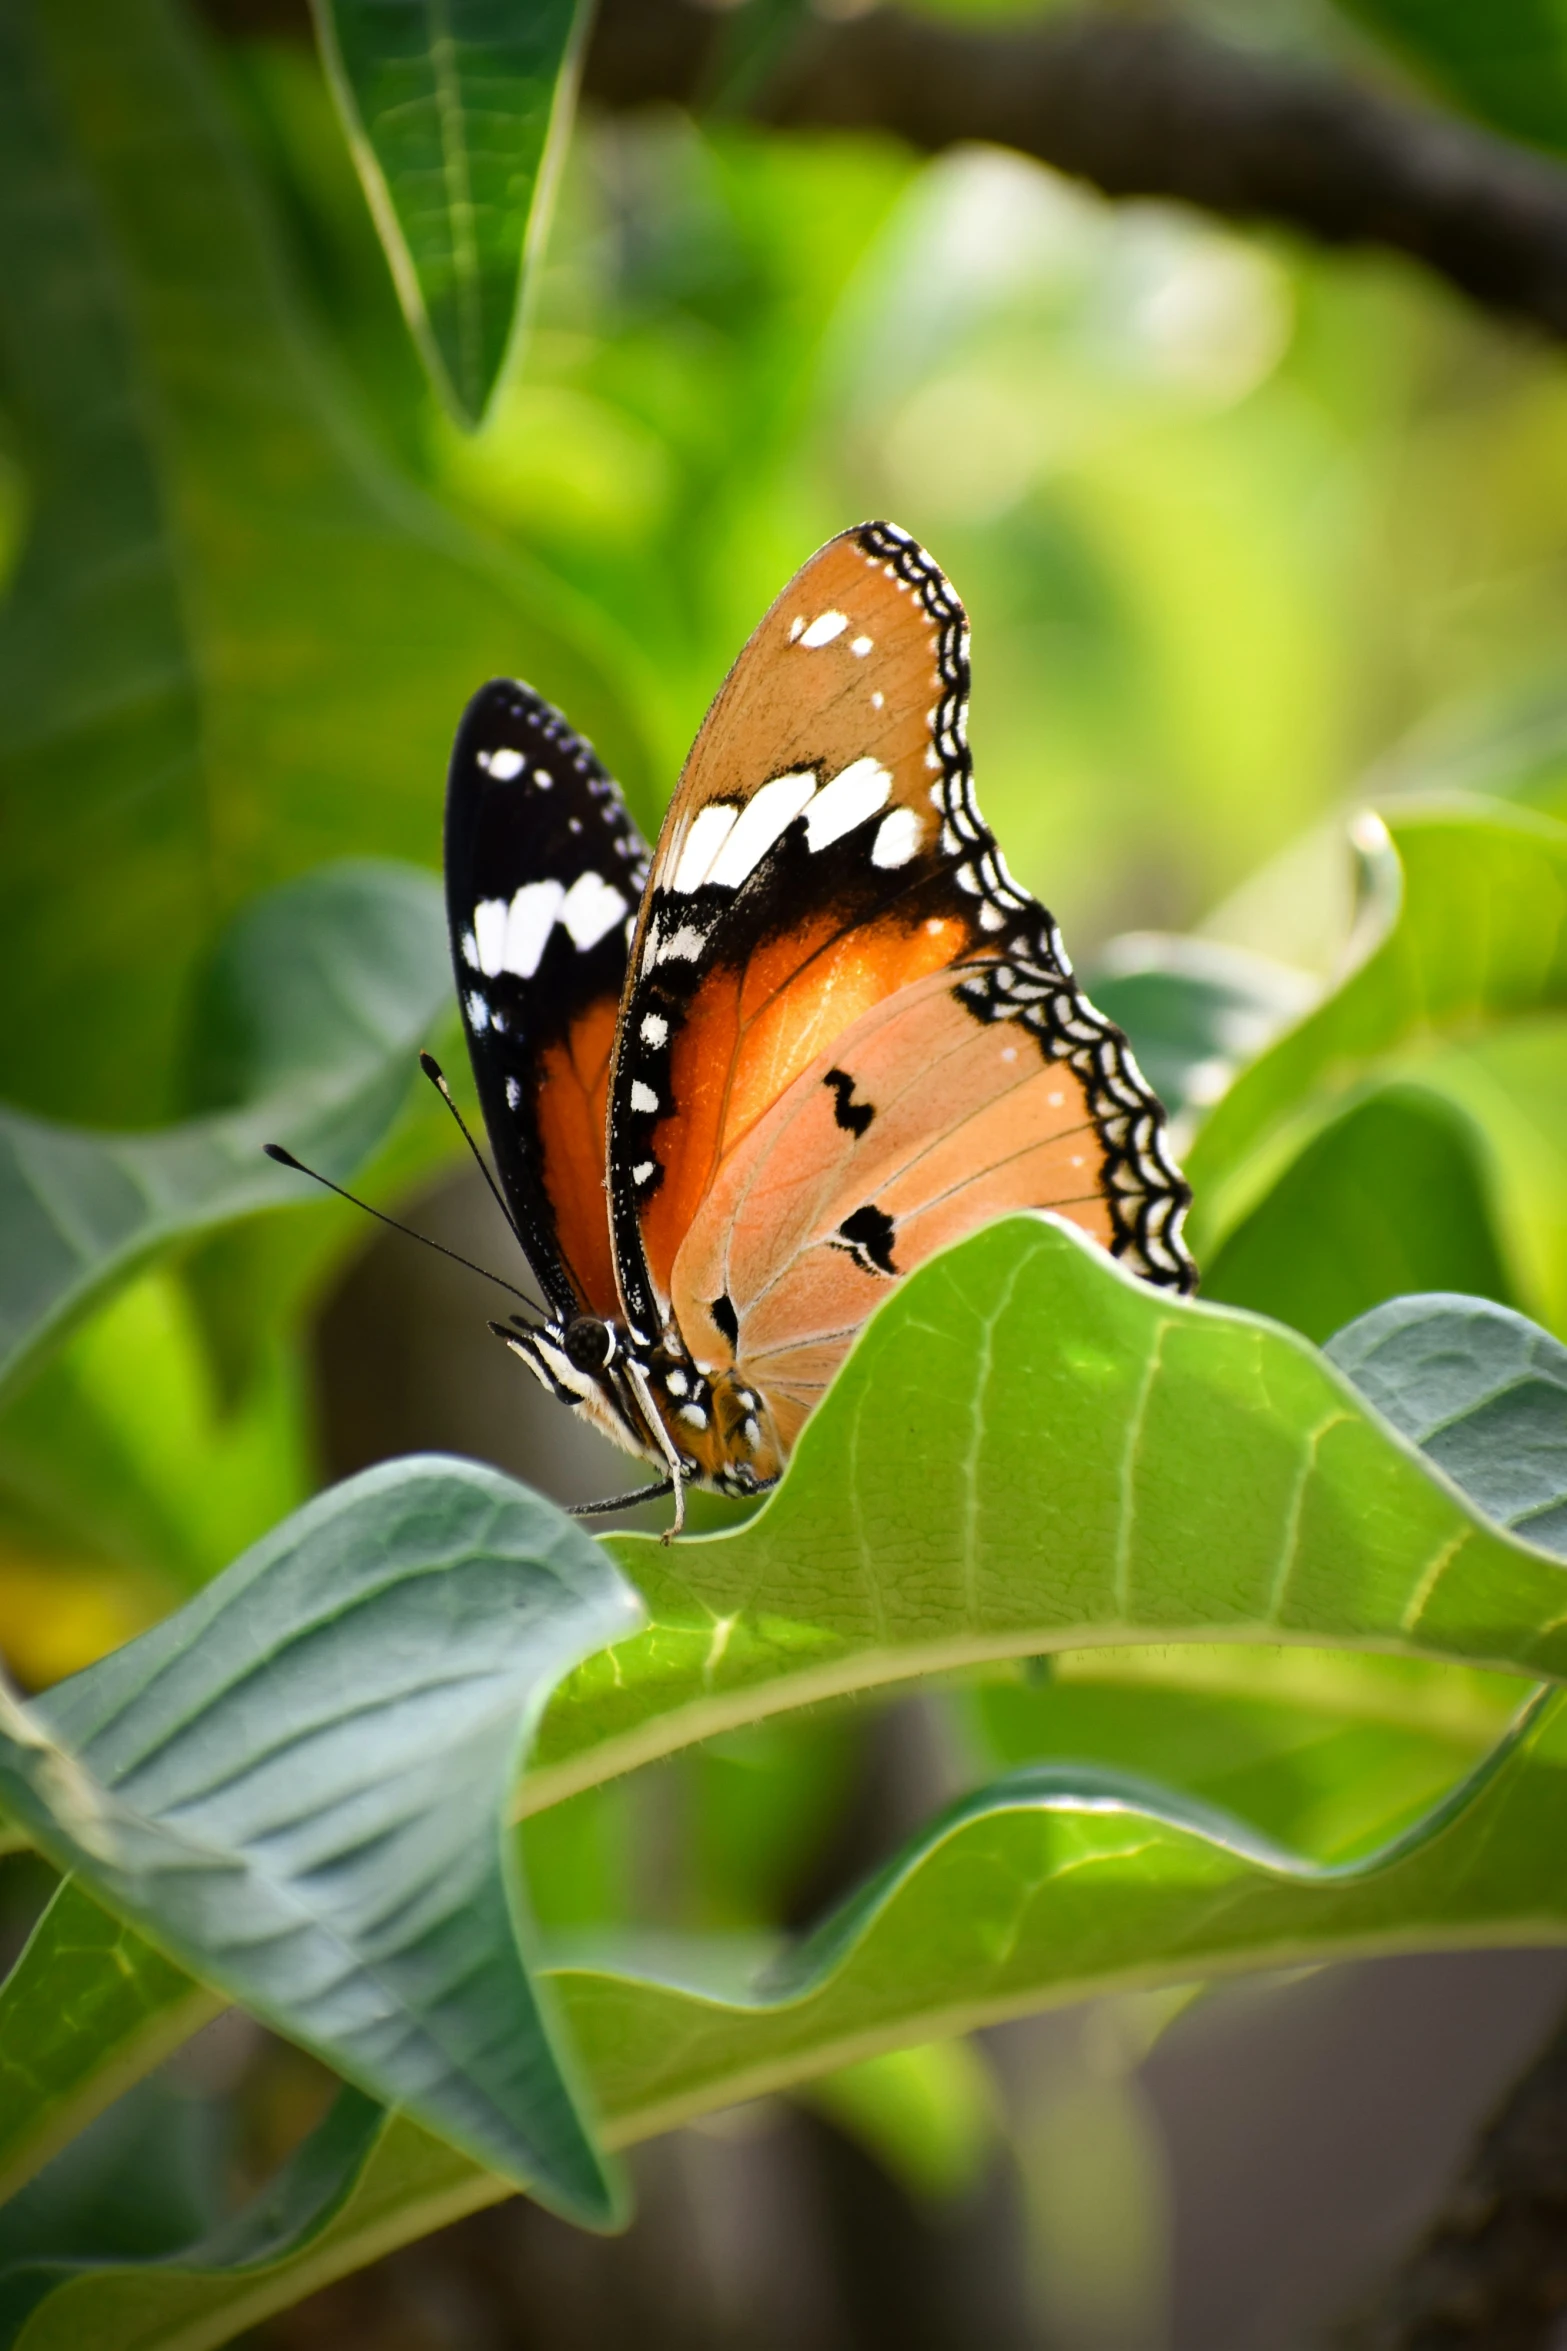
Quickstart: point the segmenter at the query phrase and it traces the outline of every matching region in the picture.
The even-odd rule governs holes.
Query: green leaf
[[[1233,1230],[1204,1270],[1204,1296],[1271,1314],[1319,1342],[1359,1313],[1401,1293],[1443,1288],[1507,1299],[1513,1287],[1498,1248],[1486,1179],[1484,1138],[1472,1119],[1426,1088],[1385,1087],[1343,1113],[1316,1135],[1248,1217]]]
[[[480,421],[502,371],[523,297],[525,272],[540,254],[574,103],[579,62],[590,13],[586,0],[441,0],[314,0],[317,28],[329,78],[407,317],[437,387],[460,422]]]
[[[1255,1058],[1279,1030],[1303,1014],[1318,992],[1311,976],[1230,945],[1179,936],[1133,933],[1109,943],[1085,980],[1096,1005],[1127,1032],[1142,1071],[1173,1118],[1189,1107],[1204,1108],[1223,1092],[1237,1067]]]
[[[1511,1299],[1560,1332],[1567,1331],[1567,1019],[1557,1013],[1516,1020],[1461,1038],[1413,1065],[1414,1081],[1458,1110],[1483,1148],[1486,1187],[1507,1259]]]
[[[201,42],[170,0],[125,0],[107,13],[88,0],[19,0],[0,15],[0,375],[29,491],[30,530],[0,618],[0,782],[8,817],[0,886],[0,1094],[52,1118],[148,1126],[175,1113],[190,982],[222,922],[258,891],[337,855],[373,853],[434,862],[450,733],[472,688],[488,674],[523,672],[566,708],[633,785],[640,765],[636,735],[594,652],[605,631],[569,590],[474,534],[389,469],[341,388],[286,277],[276,229]]]
[[[58,1888],[0,1992],[0,2203],[93,2117],[218,2010],[222,2001],[162,1956],[127,1924],[111,1916],[71,1879]]]
[[[380,1142],[407,1096],[415,1051],[448,999],[450,982],[439,889],[432,876],[389,865],[363,863],[330,868],[286,886],[246,912],[216,958],[196,1057],[199,1097],[229,1106],[202,1118],[149,1134],[101,1135],[0,1110],[0,1377],[11,1378],[94,1299],[162,1245],[262,1208],[300,1202],[303,1179],[263,1157],[262,1143],[275,1138],[332,1176],[344,1177]]]
[[[1301,1339],[1249,1315],[1176,1299],[1136,1281],[1069,1227],[1021,1217],[993,1226],[913,1275],[877,1314],[802,1436],[788,1478],[742,1529],[665,1548],[651,1537],[614,1536],[610,1546],[649,1602],[648,1629],[571,1675],[550,1706],[521,1800],[528,1811],[652,1756],[780,1709],[938,1669],[1101,1642],[1211,1640],[1355,1645],[1502,1666],[1535,1676],[1567,1674],[1566,1586],[1557,1563],[1492,1527]]]
[[[1567,826],[1522,809],[1477,803],[1477,808],[1401,813],[1389,828],[1403,875],[1402,903],[1375,946],[1349,979],[1247,1070],[1213,1111],[1186,1157],[1196,1196],[1192,1229],[1200,1263],[1208,1259],[1324,1125],[1372,1083],[1429,1074],[1446,1050],[1467,1049],[1525,1016],[1567,1007]]]
[[[1022,1771],[955,1804],[763,1977],[702,1945],[639,1957],[557,1958],[550,1971],[605,2115],[605,2143],[621,2147],[704,2113],[909,2045],[1059,2002],[1258,1967],[1312,1964],[1388,1951],[1567,1941],[1567,1892],[1538,1859],[1567,1834],[1567,1711],[1557,1698],[1535,1705],[1463,1786],[1390,1845],[1347,1867],[1310,1864],[1215,1811],[1117,1775],[1074,1766]],[[61,2351],[86,2340],[107,2351],[215,2343],[348,2270],[507,2191],[400,2118],[389,2123],[340,2209],[261,2269],[194,2276],[176,2263],[167,2333],[146,2325],[158,2305],[148,2271],[111,2270],[76,2280],[16,2339],[28,2351]]]
[[[1478,1501],[1488,1516],[1559,1556],[1567,1557],[1567,1348],[1525,1318],[1483,1298],[1460,1296],[1401,1297],[1364,1316],[1333,1337],[1325,1352],[1383,1414]]]
[[[1488,0],[1483,9],[1467,5],[1465,0],[1342,0],[1348,12],[1382,36],[1449,97],[1506,132],[1557,150],[1567,149],[1567,28],[1553,0]]]
[[[256,2277],[283,2270],[290,2282],[289,2301],[310,2290],[309,2250],[350,2211],[363,2227],[377,2155],[389,2132],[384,2112],[358,2091],[346,2090],[273,2181],[245,2210],[204,2239],[159,2257],[127,2261],[65,2256],[21,2258],[0,2269],[0,2345],[56,2345],[136,2346],[142,2351],[179,2344],[184,2351],[222,2342],[279,2300],[246,2310]],[[426,2169],[460,2168],[460,2158],[417,2133]],[[420,2176],[416,2159],[403,2166],[405,2190]],[[489,2187],[486,2175],[462,2168]]]
[[[548,1688],[564,1669],[635,1619],[635,1601],[603,1554],[554,1507],[479,1466],[433,1459],[384,1466],[318,1498],[168,1621],[41,1699],[30,1714],[8,1702],[0,1774],[7,1805],[49,1856],[196,1974],[300,2041],[374,2096],[406,2107],[473,2155],[575,2216],[601,2225],[613,2215],[612,2194],[556,2053],[517,1939],[524,1932],[513,1840],[499,1826],[522,1748]]]
[[[616,2143],[891,2045],[958,2031],[1057,2001],[1264,1966],[1300,1964],[1382,1950],[1567,1939],[1567,1893],[1538,1857],[1557,1848],[1567,1821],[1567,1716],[1558,1698],[1531,1706],[1518,1728],[1459,1790],[1392,1845],[1353,1865],[1324,1868],[1301,1860],[1221,1814],[1120,1776],[1079,1767],[1036,1767],[965,1798],[927,1828],[811,1936],[747,1990],[693,1953],[685,1963],[561,1965],[557,1978]]]

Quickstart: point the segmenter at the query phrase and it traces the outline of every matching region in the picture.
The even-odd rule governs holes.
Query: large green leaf
[[[1120,1775],[1069,1768],[1023,1771],[964,1800],[927,1828],[801,1946],[781,1955],[761,1978],[696,1946],[681,1957],[557,1960],[552,1972],[605,2114],[606,2142],[621,2146],[692,2117],[890,2048],[1093,1993],[1202,1978],[1259,1965],[1300,1965],[1394,1950],[1567,1941],[1567,1898],[1559,1874],[1539,1866],[1567,1829],[1567,1717],[1558,1698],[1535,1706],[1461,1789],[1388,1847],[1348,1867],[1309,1864],[1208,1807],[1163,1796]],[[194,2254],[151,2268],[108,2268],[63,2285],[14,2340],[28,2351],[57,2351],[89,2339],[102,2350],[217,2344],[332,2277],[507,2191],[401,2118],[389,2124],[331,2215],[307,2225],[265,2265],[198,2268]]]
[[[111,1915],[69,1879],[56,1892],[6,1981],[0,2003],[0,2200],[6,2197],[120,2092],[218,2010],[221,2001],[145,1941],[131,1926]]]
[[[158,1132],[115,1136],[72,1129],[0,1109],[0,1378],[14,1376],[101,1292],[161,1246],[259,1209],[300,1201],[302,1179],[265,1159],[261,1144],[275,1137],[335,1178],[345,1176],[382,1140],[407,1096],[415,1054],[450,994],[440,890],[431,876],[383,863],[331,867],[278,890],[248,909],[219,950],[205,991],[192,1083],[208,1114]]]
[[[1469,1048],[1514,1022],[1567,1007],[1567,828],[1549,817],[1497,804],[1401,813],[1390,826],[1403,874],[1402,902],[1380,940],[1349,978],[1246,1071],[1214,1109],[1186,1157],[1196,1196],[1193,1230],[1200,1263],[1209,1257],[1327,1122],[1370,1085],[1402,1076],[1434,1075],[1443,1054]]]
[[[391,472],[362,429],[292,296],[264,202],[203,51],[174,1],[17,0],[0,18],[0,383],[31,492],[28,535],[0,621],[0,781],[8,816],[0,892],[0,970],[8,1011],[0,1046],[0,1093],[48,1116],[118,1125],[152,1125],[178,1108],[175,1070],[191,974],[223,919],[259,889],[333,856],[368,851],[434,862],[450,730],[475,683],[519,670],[564,704],[621,767],[638,765],[635,737],[597,662],[576,649],[599,627],[566,591],[475,536]]]
[[[373,1470],[311,1503],[170,1620],[49,1694],[30,1714],[6,1700],[0,1783],[10,1808],[50,1856],[201,1977],[312,2048],[373,2095],[404,2106],[488,2164],[579,2217],[603,2222],[612,2195],[556,2054],[517,1939],[524,1934],[513,1842],[500,1825],[519,1755],[548,1688],[565,1668],[636,1619],[636,1601],[600,1550],[553,1506],[474,1464],[416,1460]]]
[[[1356,1102],[1315,1136],[1253,1211],[1232,1231],[1204,1269],[1204,1295],[1270,1314],[1320,1342],[1340,1326],[1391,1296],[1441,1288],[1507,1299],[1513,1286],[1500,1252],[1486,1180],[1486,1146],[1477,1122],[1427,1087],[1385,1087]]]
[[[1448,96],[1507,132],[1557,150],[1567,149],[1567,26],[1553,0],[1489,0],[1480,8],[1459,0],[1340,0],[1348,11],[1390,42]]]
[[[522,1801],[530,1809],[636,1762],[778,1709],[944,1667],[1103,1643],[1209,1639],[1356,1645],[1504,1666],[1536,1676],[1567,1673],[1566,1583],[1558,1563],[1490,1526],[1301,1339],[1246,1314],[1173,1298],[1133,1279],[1068,1226],[1021,1217],[997,1224],[912,1276],[877,1315],[802,1436],[788,1479],[742,1529],[674,1547],[628,1534],[610,1542],[650,1606],[648,1629],[574,1673],[551,1702]]]
[[[441,0],[315,0],[316,21],[330,80],[409,322],[439,389],[459,419],[472,425],[481,419],[502,370],[522,297],[524,270],[537,256],[547,229],[553,185],[572,114],[579,55],[590,11],[586,0]]]
[[[1567,1348],[1524,1318],[1483,1298],[1460,1296],[1410,1296],[1382,1305],[1337,1334],[1326,1351],[1385,1416],[1476,1498],[1490,1517],[1556,1554],[1567,1558]]]

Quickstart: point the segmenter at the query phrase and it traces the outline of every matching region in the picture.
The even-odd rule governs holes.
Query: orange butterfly
[[[804,1423],[872,1309],[926,1257],[1007,1211],[1061,1212],[1151,1282],[1189,1291],[1196,1273],[1179,1234],[1189,1191],[1166,1152],[1163,1114],[1120,1033],[1081,994],[1052,917],[1012,880],[975,803],[965,730],[969,635],[963,607],[939,569],[905,531],[876,521],[829,541],[791,581],[742,651],[695,741],[651,861],[613,783],[582,739],[529,688],[499,680],[474,697],[458,733],[447,796],[446,877],[454,961],[472,1062],[507,1207],[547,1304],[542,1326],[495,1327],[552,1393],[626,1448],[665,1469],[680,1526],[687,1482],[750,1495],[776,1481]]]

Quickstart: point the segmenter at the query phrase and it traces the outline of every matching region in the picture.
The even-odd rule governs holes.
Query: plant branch
[[[1323,70],[1282,64],[1233,49],[1178,23],[1098,13],[1056,17],[1004,34],[920,18],[886,6],[838,23],[811,19],[757,93],[749,112],[778,127],[885,130],[928,152],[973,139],[1012,147],[1116,196],[1164,196],[1228,217],[1271,221],[1332,245],[1379,245],[1414,257],[1478,303],[1559,337],[1567,336],[1567,169],[1474,127]],[[689,0],[605,0],[586,70],[588,91],[610,108],[655,101],[699,102],[718,81],[728,18]]]

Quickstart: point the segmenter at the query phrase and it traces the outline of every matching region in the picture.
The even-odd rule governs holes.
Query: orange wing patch
[[[947,968],[965,941],[958,921],[932,918],[913,927],[891,917],[844,933],[826,917],[770,942],[738,972],[721,966],[702,984],[675,1043],[669,1066],[674,1113],[653,1128],[652,1145],[666,1176],[641,1217],[649,1273],[662,1299],[670,1298],[676,1253],[725,1159],[811,1064],[867,1012],[911,982]]]
[[[943,973],[908,987],[858,1021],[806,1070],[726,1161],[677,1255],[672,1286],[674,1313],[700,1364],[730,1354],[712,1304],[724,1300],[738,1330],[733,1352],[740,1375],[760,1389],[785,1451],[867,1316],[898,1280],[943,1246],[1018,1208],[1056,1209],[1108,1246],[1114,1236],[1105,1151],[1082,1078],[1015,1021],[976,1022]]]
[[[615,997],[600,997],[579,1013],[563,1043],[544,1048],[539,1060],[538,1125],[544,1187],[554,1209],[559,1245],[580,1286],[588,1309],[606,1320],[619,1312],[606,1201],[605,1146],[608,1089],[619,1008]]]

